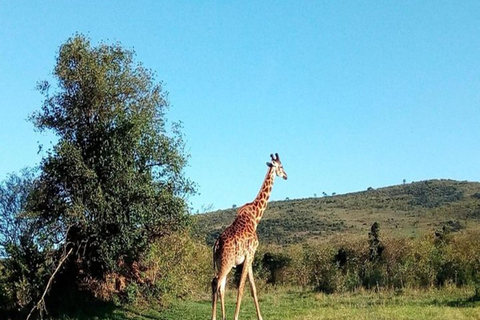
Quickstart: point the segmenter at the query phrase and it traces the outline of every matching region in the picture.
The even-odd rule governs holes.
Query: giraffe
[[[234,319],[238,320],[239,311],[247,275],[251,289],[251,293],[253,297],[258,320],[262,320],[254,281],[252,265],[255,253],[259,243],[256,231],[257,226],[260,221],[267,206],[267,202],[271,193],[275,175],[287,180],[287,175],[283,168],[278,153],[274,156],[270,154],[271,162],[267,162],[268,170],[259,192],[254,201],[246,204],[239,208],[234,222],[228,227],[223,232],[216,241],[213,247],[213,265],[216,272],[215,276],[212,281],[212,320],[216,320],[217,299],[220,298],[222,311],[222,319],[226,320],[225,309],[225,296],[226,278],[231,269],[243,263],[243,267],[241,275],[236,304]]]

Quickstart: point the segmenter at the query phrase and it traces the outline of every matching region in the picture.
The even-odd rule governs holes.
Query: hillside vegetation
[[[341,195],[271,202],[268,207],[258,227],[259,237],[262,243],[284,245],[300,243],[324,241],[339,235],[366,235],[374,222],[379,222],[383,234],[401,237],[415,237],[444,229],[454,232],[462,230],[480,230],[480,183],[474,182],[447,180],[428,180],[376,189],[369,188],[365,191]],[[237,210],[232,208],[194,216],[197,222],[196,235],[210,245],[214,242],[219,233],[234,220]]]

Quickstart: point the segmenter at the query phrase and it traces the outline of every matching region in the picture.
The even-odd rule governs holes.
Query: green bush
[[[308,266],[309,270],[308,270],[314,290],[327,293],[332,293],[338,290],[338,282],[340,273],[339,269],[334,261],[334,258],[336,251],[334,247],[330,245],[324,245],[308,248],[305,249],[304,256],[304,263]]]
[[[144,283],[142,291],[144,296],[148,298],[160,299],[161,302],[166,304],[173,298],[187,298],[204,296],[210,291],[210,283],[214,274],[212,262],[212,253],[210,248],[195,241],[186,233],[177,233],[161,238],[154,243],[144,257],[141,263],[145,268],[141,275]]]
[[[285,278],[283,272],[287,266],[291,263],[291,258],[285,254],[272,252],[268,252],[263,255],[262,260],[262,266],[268,273],[267,283],[274,285],[281,284],[285,284]]]
[[[288,285],[298,285],[326,293],[353,291],[361,289],[374,290],[386,289],[423,288],[439,287],[447,284],[480,286],[480,251],[479,232],[468,232],[448,235],[445,241],[440,242],[433,234],[417,239],[382,237],[383,250],[381,259],[370,260],[370,243],[366,237],[347,237],[339,239],[335,239],[314,245],[295,245],[275,249],[275,254],[269,257],[273,260],[280,258],[290,262],[281,268],[282,281],[277,283]]]

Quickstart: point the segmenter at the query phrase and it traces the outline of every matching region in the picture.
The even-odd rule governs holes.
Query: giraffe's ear
[[[268,162],[266,162],[266,163],[268,167],[272,167],[274,165],[272,163]]]

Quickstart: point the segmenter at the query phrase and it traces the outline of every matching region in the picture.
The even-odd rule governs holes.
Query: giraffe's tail
[[[219,248],[220,244],[220,238],[218,238],[215,243],[212,249],[213,249],[213,268],[216,272],[217,256],[217,252]]]

